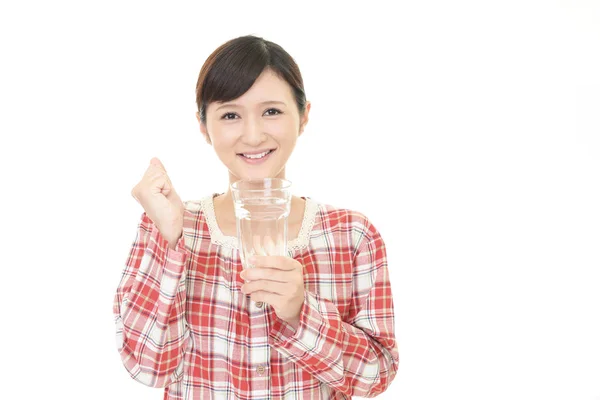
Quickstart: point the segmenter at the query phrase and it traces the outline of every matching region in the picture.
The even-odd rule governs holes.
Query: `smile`
[[[256,154],[238,154],[238,156],[242,158],[245,162],[252,164],[256,164],[261,163],[268,159],[270,155],[271,154],[276,150],[272,149],[262,153]]]

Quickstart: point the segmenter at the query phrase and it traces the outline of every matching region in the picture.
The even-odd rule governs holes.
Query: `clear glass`
[[[251,255],[287,255],[287,240],[288,222],[291,206],[291,182],[283,179],[275,178],[267,178],[256,180],[242,180],[231,184],[236,218],[238,243],[243,268],[253,268],[247,261]]]

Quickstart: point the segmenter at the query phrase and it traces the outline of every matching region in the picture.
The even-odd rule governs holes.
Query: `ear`
[[[300,125],[298,137],[299,136],[303,133],[305,127],[309,120],[309,114],[311,107],[311,103],[308,101],[306,101],[304,114],[301,116],[300,121]]]
[[[196,112],[196,117],[200,127],[200,130],[206,141],[209,145],[212,145],[207,129],[206,124],[201,121],[201,118],[199,112]]]

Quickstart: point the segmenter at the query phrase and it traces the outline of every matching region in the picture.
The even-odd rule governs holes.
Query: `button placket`
[[[259,381],[255,381],[257,385],[267,385],[268,379],[268,367],[270,360],[270,348],[268,343],[269,333],[269,326],[266,317],[265,312],[267,304],[263,302],[255,302],[248,298],[249,316],[250,328],[251,334],[249,340],[251,344],[249,351],[250,355],[249,359],[252,366],[252,370],[256,377],[260,377]]]

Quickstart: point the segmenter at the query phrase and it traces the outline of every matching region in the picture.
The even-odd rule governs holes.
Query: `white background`
[[[195,84],[202,63],[217,46],[234,37],[253,33],[282,45],[300,65],[308,98],[313,102],[312,117],[287,168],[298,194],[365,213],[382,234],[387,245],[401,361],[398,376],[381,399],[600,399],[600,7],[596,1],[411,1],[388,3],[373,0],[354,5],[325,2],[242,2],[20,1],[0,5],[0,120],[2,319],[2,390],[15,390],[11,398],[118,399],[162,399],[162,390],[147,388],[128,377],[115,348],[112,299],[142,211],[129,193],[154,155],[162,160],[183,199],[195,199],[226,188],[227,172],[200,135],[195,118]]]

